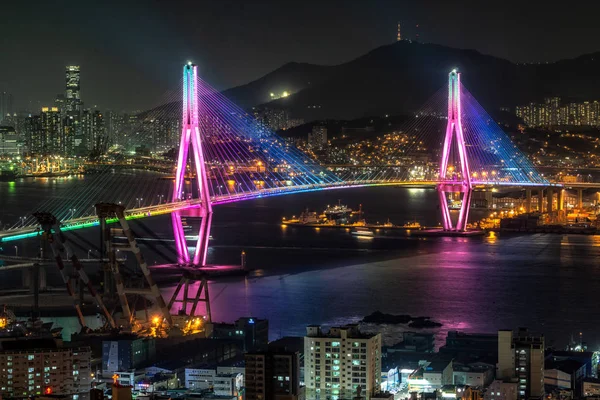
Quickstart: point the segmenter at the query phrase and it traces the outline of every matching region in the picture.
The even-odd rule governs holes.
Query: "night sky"
[[[190,59],[199,64],[201,75],[214,86],[221,89],[249,82],[290,61],[324,64],[342,63],[395,40],[397,20],[403,24],[403,37],[414,39],[418,23],[421,41],[473,49],[516,62],[554,61],[600,50],[600,26],[597,22],[600,6],[598,1],[565,2],[513,0],[495,1],[405,1],[395,0],[333,1],[321,0],[183,1],[173,0],[136,2],[118,1],[3,1],[0,17],[0,90],[13,93],[18,109],[25,109],[31,100],[34,110],[38,103],[49,104],[56,94],[64,92],[64,65],[77,63],[82,69],[81,95],[86,107],[97,105],[102,109],[131,110],[163,103],[179,86],[181,64]]]

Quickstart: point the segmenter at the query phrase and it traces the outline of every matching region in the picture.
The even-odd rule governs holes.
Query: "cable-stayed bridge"
[[[448,83],[408,120],[391,142],[384,146],[374,145],[364,151],[368,155],[360,161],[350,159],[347,164],[331,166],[322,165],[270,130],[198,77],[196,65],[184,65],[180,142],[174,180],[157,181],[117,180],[109,165],[66,196],[45,199],[34,211],[46,211],[58,216],[65,230],[85,228],[99,223],[92,206],[99,202],[119,203],[126,207],[126,218],[142,218],[171,213],[180,262],[204,266],[214,205],[263,197],[321,190],[368,186],[403,185],[438,188],[444,228],[451,231],[466,230],[471,192],[481,186],[543,187],[552,186],[536,169],[529,159],[517,148],[460,81],[460,75],[455,69],[449,74]],[[202,221],[193,259],[188,253],[181,223],[181,213],[194,208]],[[0,233],[3,242],[38,235],[36,218],[23,217],[13,227]],[[452,222],[448,209],[448,194],[457,194],[462,204],[458,220]]]

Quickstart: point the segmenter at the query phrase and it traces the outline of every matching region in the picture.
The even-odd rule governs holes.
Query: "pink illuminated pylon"
[[[183,68],[183,101],[182,132],[172,202],[186,201],[184,190],[185,176],[188,160],[188,152],[191,143],[194,158],[200,203],[199,209],[201,221],[193,264],[202,266],[206,264],[207,251],[212,217],[212,208],[202,146],[202,142],[199,125],[197,97],[197,66],[189,63]],[[183,228],[180,212],[172,212],[172,218],[175,241],[180,263],[190,263],[190,257]]]
[[[450,231],[454,230],[459,231],[465,231],[467,226],[472,190],[469,165],[467,157],[464,135],[462,127],[461,116],[462,111],[461,104],[461,91],[460,74],[456,70],[452,70],[449,75],[448,119],[439,174],[440,183],[437,188],[439,194],[440,206],[442,215],[444,230]],[[460,173],[460,179],[455,179],[453,174],[453,179],[448,179],[447,175],[448,171],[448,165],[453,139],[456,139],[460,161],[461,168]],[[457,192],[463,193],[462,202],[456,226],[452,222],[448,205],[447,193],[455,193]]]

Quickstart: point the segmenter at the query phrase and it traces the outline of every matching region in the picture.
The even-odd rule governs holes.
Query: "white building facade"
[[[332,328],[326,333],[322,332],[319,326],[307,326],[307,334],[304,339],[305,369],[305,383],[308,397],[311,392],[324,398],[328,396],[332,397],[355,393],[358,386],[361,386],[363,393],[371,395],[379,392],[381,385],[381,334],[368,335],[361,333],[356,325]]]

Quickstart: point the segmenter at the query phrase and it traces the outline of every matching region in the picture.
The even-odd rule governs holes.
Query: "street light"
[[[26,217],[18,217],[20,218],[21,226],[24,227],[25,225]]]
[[[18,246],[15,245],[14,247],[15,249],[15,256],[18,257]]]
[[[93,251],[91,250],[92,249],[88,250],[87,255],[88,261],[90,258],[90,253]]]
[[[69,212],[71,213],[71,215],[70,219],[73,219],[74,214],[76,211],[76,209],[74,208],[70,209],[69,208]]]

